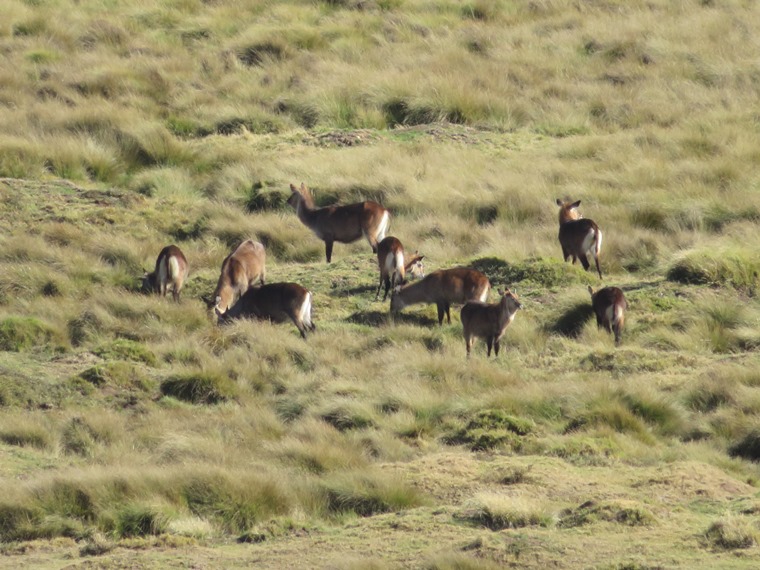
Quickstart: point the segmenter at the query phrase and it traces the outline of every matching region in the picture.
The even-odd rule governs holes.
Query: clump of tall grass
[[[157,359],[154,353],[143,344],[129,339],[116,339],[116,340],[102,344],[93,350],[94,354],[106,360],[124,360],[128,361],[141,362],[150,366],[155,366],[157,363]]]
[[[626,502],[603,502],[587,501],[576,508],[563,510],[559,515],[558,528],[570,528],[602,521],[615,522],[629,526],[647,526],[655,523],[655,518],[650,511],[638,504],[630,504]]]
[[[320,414],[320,418],[340,431],[368,428],[375,425],[375,419],[370,406],[361,403],[353,400],[344,400],[346,401],[334,403]]]
[[[276,515],[285,514],[291,510],[295,499],[282,480],[270,475],[249,473],[236,475],[223,471],[210,471],[185,475],[177,483],[180,494],[191,512],[197,516],[211,519],[223,528],[236,533],[245,532],[257,523]]]
[[[576,284],[586,284],[591,283],[591,278],[582,269],[555,259],[537,258],[529,258],[520,262],[512,263],[496,258],[481,258],[472,261],[469,266],[484,273],[492,283],[496,283],[510,285],[520,283],[526,286],[535,286],[548,288],[565,287]]]
[[[729,516],[714,522],[708,527],[704,533],[703,538],[706,545],[714,549],[727,550],[745,549],[753,547],[758,543],[758,538],[760,534],[754,524],[749,520],[744,517]]]
[[[161,534],[167,530],[170,520],[167,514],[154,506],[136,503],[123,505],[115,514],[114,533],[119,538],[137,537]]]
[[[196,404],[214,404],[237,398],[239,391],[234,381],[222,372],[204,371],[197,371],[174,374],[167,377],[160,382],[160,390],[163,395],[169,396]]]
[[[0,441],[8,445],[12,445],[22,447],[29,447],[39,449],[51,449],[55,441],[51,432],[39,416],[27,417],[11,417],[0,423]]]
[[[544,506],[535,504],[531,501],[525,499],[493,494],[481,494],[454,516],[461,520],[496,531],[521,528],[532,526],[549,527],[554,525],[554,516]]]
[[[672,281],[688,284],[700,284],[718,286],[728,286],[744,290],[753,290],[757,285],[760,268],[760,260],[756,253],[738,246],[728,247],[722,246],[688,252],[670,266],[667,271],[667,278]]]
[[[445,442],[454,445],[464,444],[474,451],[489,450],[499,446],[507,445],[518,450],[522,445],[522,438],[535,431],[535,425],[532,421],[512,416],[500,410],[493,409],[478,412],[468,421],[466,425],[445,437]]]
[[[357,471],[336,473],[323,479],[320,485],[325,498],[327,511],[333,514],[355,513],[360,516],[367,516],[392,511],[397,511],[419,506],[425,502],[422,496],[417,490],[390,476],[365,470]]]
[[[20,352],[40,348],[46,348],[61,351],[65,350],[68,343],[66,336],[62,331],[47,323],[35,317],[9,316],[0,321],[0,350],[5,351]]]
[[[130,388],[135,388],[144,391],[152,389],[152,383],[149,377],[142,372],[139,368],[130,362],[118,361],[112,361],[91,367],[83,371],[79,375],[80,378],[96,387],[103,387],[109,385]]]

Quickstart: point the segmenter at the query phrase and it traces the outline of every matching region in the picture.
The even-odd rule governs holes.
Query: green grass
[[[745,37],[760,21],[749,3],[634,1],[598,9],[564,1],[540,2],[394,0],[294,2],[242,5],[215,2],[121,3],[9,0],[0,19],[3,59],[0,89],[0,548],[8,566],[62,567],[85,555],[102,565],[172,566],[180,550],[187,565],[250,567],[252,548],[266,567],[574,568],[757,567],[755,515],[758,472],[757,414],[760,406],[757,222],[760,217],[755,44]],[[390,320],[388,304],[374,300],[378,262],[364,239],[336,246],[332,263],[324,263],[324,245],[286,206],[289,184],[313,187],[319,206],[375,199],[391,210],[390,234],[425,256],[426,270],[465,265],[485,272],[494,287],[516,288],[523,307],[503,338],[499,359],[466,359],[457,303],[450,323],[438,328],[433,305],[414,306]],[[266,244],[268,282],[297,282],[311,290],[317,331],[305,343],[291,325],[246,320],[220,328],[203,301],[214,291],[222,261],[235,244],[250,237]],[[561,259],[555,199],[582,200],[581,212],[603,230],[602,279]],[[179,303],[138,292],[141,275],[172,242],[184,251],[191,269]],[[629,303],[621,347],[593,321],[587,286],[621,286]]]

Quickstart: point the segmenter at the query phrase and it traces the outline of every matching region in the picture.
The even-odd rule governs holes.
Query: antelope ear
[[[498,288],[497,291],[498,295],[501,297],[505,295],[508,290],[504,290],[500,288]]]
[[[593,289],[590,285],[588,287],[588,291],[593,298],[594,293]]]
[[[561,207],[563,205],[563,201],[561,199],[557,198],[556,200],[556,204]]]
[[[291,182],[290,187],[292,193],[297,193],[298,191],[296,187]]]
[[[418,261],[422,261],[425,257],[424,255],[420,256],[419,255]]]
[[[570,205],[570,207],[574,209],[578,207],[581,203],[581,200],[578,200]]]
[[[300,188],[301,192],[305,192],[309,190],[308,189],[304,183],[302,181]]]

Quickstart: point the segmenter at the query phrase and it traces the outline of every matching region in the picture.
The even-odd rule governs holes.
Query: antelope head
[[[581,199],[574,202],[567,202],[557,199],[556,204],[560,207],[559,214],[559,220],[560,224],[564,223],[568,221],[577,220],[582,218],[581,214],[577,209],[581,203]]]

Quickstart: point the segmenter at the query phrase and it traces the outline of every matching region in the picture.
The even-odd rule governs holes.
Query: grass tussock
[[[530,501],[497,495],[482,495],[474,500],[472,505],[466,507],[456,514],[456,518],[474,525],[481,526],[493,531],[500,531],[506,529],[515,529],[536,526],[549,528],[554,525],[554,516],[541,506],[534,504]]]
[[[720,520],[713,522],[706,530],[703,538],[706,545],[711,548],[722,550],[736,550],[752,548],[757,544],[759,534],[757,528],[751,522],[742,517],[727,517]]]
[[[727,286],[743,290],[753,290],[757,285],[758,276],[760,269],[760,262],[753,253],[743,248],[735,247],[729,248],[698,250],[686,254],[680,259],[674,262],[667,270],[667,278],[672,281],[687,284],[697,284],[717,286]]]
[[[47,348],[60,351],[65,349],[67,342],[65,335],[54,327],[34,317],[19,317],[13,316],[0,320],[0,350],[18,352],[41,348]]]
[[[214,404],[234,399],[238,393],[237,385],[228,376],[220,372],[200,371],[171,375],[160,382],[160,391],[164,395],[196,404]]]
[[[379,473],[375,474],[364,472],[348,472],[334,475],[327,478],[323,481],[321,487],[325,497],[327,512],[334,514],[354,513],[359,516],[366,517],[381,513],[404,510],[424,504],[423,496],[413,488],[394,478]]]
[[[484,410],[476,414],[461,428],[456,430],[445,438],[446,443],[454,445],[466,445],[473,451],[491,450],[497,447],[506,446],[518,450],[522,447],[522,439],[534,431],[535,425],[532,421],[515,417],[505,413],[501,410]]]
[[[613,522],[628,526],[647,526],[655,524],[656,520],[652,513],[642,505],[632,504],[624,504],[612,502],[603,502],[587,501],[576,508],[563,510],[560,514],[557,525],[561,528],[571,528],[603,521],[608,522]]]

